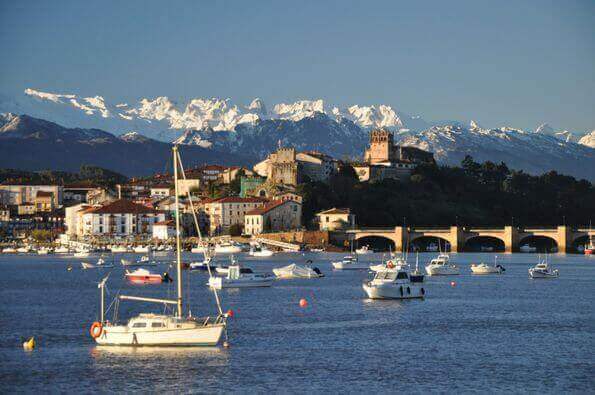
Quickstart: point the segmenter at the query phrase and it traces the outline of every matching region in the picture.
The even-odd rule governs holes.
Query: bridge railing
[[[394,232],[395,228],[396,227],[389,227],[385,228],[365,228],[351,229],[346,231],[346,233],[355,233],[374,232]]]

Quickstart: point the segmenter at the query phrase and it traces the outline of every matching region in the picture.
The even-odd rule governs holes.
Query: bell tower
[[[383,162],[391,161],[391,154],[394,143],[392,132],[383,129],[372,130],[370,134],[370,144],[365,153],[365,161],[371,164]]]

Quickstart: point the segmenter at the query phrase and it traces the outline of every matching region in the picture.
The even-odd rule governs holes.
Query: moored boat
[[[370,250],[368,245],[365,245],[355,250],[358,255],[362,255],[371,254],[374,252],[371,248]]]
[[[349,255],[344,257],[341,261],[333,262],[332,263],[333,268],[337,270],[369,270],[369,264],[361,262],[358,260],[357,256]]]
[[[533,267],[528,270],[530,278],[534,279],[551,278],[555,278],[559,277],[559,272],[555,269],[551,269],[546,261],[542,261]]]
[[[285,267],[277,268],[273,269],[273,272],[277,278],[284,279],[307,278],[319,278],[324,276],[319,269],[315,267],[313,268],[309,266],[302,266],[295,264],[291,264]]]
[[[175,305],[175,312],[162,314],[142,313],[128,320],[127,324],[117,324],[117,315],[112,322],[105,320],[104,301],[106,277],[99,285],[101,292],[101,300],[100,321],[93,323],[90,329],[90,333],[98,345],[123,346],[215,346],[220,342],[223,335],[227,338],[226,330],[228,313],[224,315],[216,289],[214,293],[218,312],[213,316],[198,318],[194,317],[184,309],[185,305],[182,274],[179,203],[178,178],[178,163],[179,155],[177,146],[173,146],[174,166],[176,246],[177,290],[177,299],[164,299],[123,295],[119,295],[113,312],[118,312],[118,305],[120,301],[139,301],[159,304],[166,307]],[[196,222],[196,216],[192,210]]]
[[[497,264],[497,255],[494,259],[494,265],[489,265],[485,263],[473,264],[470,267],[472,273],[477,275],[496,274],[502,274],[505,270],[502,265]]]
[[[404,268],[396,270],[384,270],[376,272],[373,280],[364,282],[362,286],[364,290],[370,299],[423,299],[425,296],[425,289],[418,283],[411,282],[408,270]]]
[[[143,268],[140,268],[132,272],[126,270],[125,276],[128,281],[135,284],[158,284],[164,282],[170,282],[172,281],[168,274],[168,273],[159,274],[153,273],[148,270]]]
[[[228,269],[226,277],[210,277],[208,283],[210,287],[218,289],[227,288],[261,287],[267,287],[271,286],[275,278],[266,274],[260,274],[252,272],[252,270],[245,270],[248,268],[242,268],[238,265],[231,265]]]
[[[458,267],[450,262],[449,255],[445,254],[440,254],[439,256],[431,260],[429,264],[425,268],[426,272],[428,276],[443,275],[459,275],[459,271]]]
[[[274,252],[263,245],[256,245],[258,246],[253,246],[250,248],[249,255],[255,257],[270,257],[274,255]]]

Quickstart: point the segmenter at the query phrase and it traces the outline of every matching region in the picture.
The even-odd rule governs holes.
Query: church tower
[[[370,144],[365,153],[365,161],[371,164],[392,161],[392,154],[394,143],[392,132],[385,129],[377,129],[370,132]]]

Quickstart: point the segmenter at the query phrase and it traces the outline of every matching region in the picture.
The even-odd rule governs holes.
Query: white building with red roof
[[[152,235],[152,228],[155,223],[165,220],[165,214],[141,204],[134,203],[125,199],[119,199],[102,206],[89,208],[82,211],[82,233],[78,236],[111,236],[124,237],[138,235]]]

